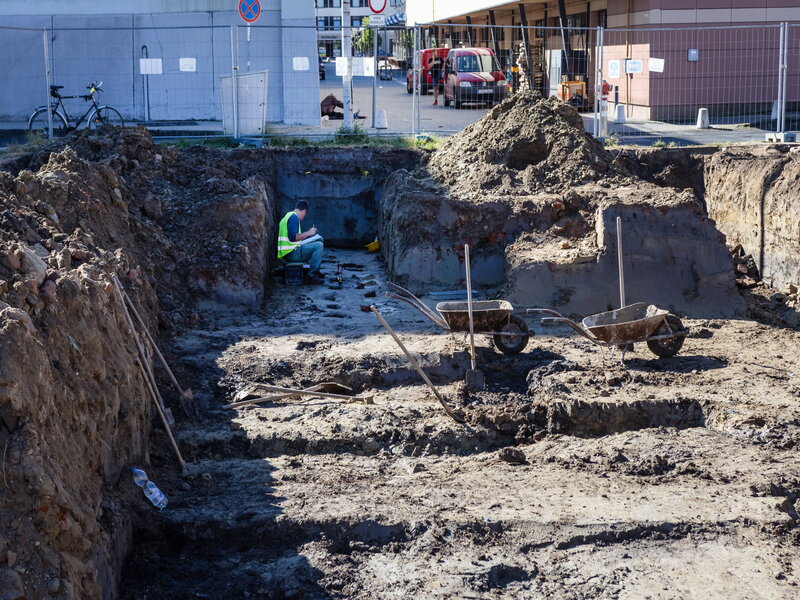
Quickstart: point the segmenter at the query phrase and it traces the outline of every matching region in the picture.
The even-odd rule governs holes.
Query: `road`
[[[412,132],[412,95],[407,92],[405,71],[394,69],[391,80],[378,80],[376,103],[378,110],[386,110],[390,132],[407,133]],[[450,134],[460,131],[483,116],[489,110],[484,106],[470,106],[457,110],[453,107],[445,107],[440,96],[439,105],[433,106],[433,94],[420,96],[420,124],[422,131],[431,133]],[[372,93],[373,82],[371,77],[353,77],[353,108],[367,118],[360,122],[367,128],[371,127]],[[342,99],[342,78],[335,75],[335,63],[325,63],[326,79],[320,82],[320,99],[331,93]]]

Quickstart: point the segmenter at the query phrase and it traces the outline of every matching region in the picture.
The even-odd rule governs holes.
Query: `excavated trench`
[[[730,597],[792,597],[798,582],[796,510],[800,479],[793,453],[800,442],[798,363],[785,349],[798,343],[796,330],[716,317],[745,311],[723,243],[704,210],[723,216],[732,194],[721,183],[742,157],[623,155],[628,171],[659,185],[641,190],[618,181],[610,188],[578,181],[573,189],[475,201],[419,177],[430,158],[416,152],[361,149],[247,150],[165,149],[138,132],[128,137],[77,136],[72,150],[38,151],[3,174],[1,299],[0,444],[4,447],[0,557],[0,597],[164,599],[198,598],[597,597],[689,596],[702,588]],[[464,242],[474,246],[474,279],[482,297],[511,297],[516,305],[556,305],[569,315],[614,303],[612,222],[618,215],[630,229],[631,295],[652,291],[693,329],[680,355],[656,360],[641,343],[625,362],[567,331],[527,320],[535,334],[521,355],[505,356],[480,335],[476,359],[488,382],[483,392],[468,391],[463,379],[470,362],[463,335],[443,333],[411,308],[381,296],[389,279],[419,290],[462,288]],[[176,439],[189,468],[178,470],[162,427],[155,424],[126,326],[108,279],[116,273],[164,347],[181,383],[195,392],[189,405],[163,392],[176,417]],[[271,250],[276,220],[299,199],[306,199],[329,248],[324,271],[343,265],[343,283],[293,289],[273,280]],[[228,410],[221,407],[254,383],[302,387],[332,379],[374,399],[373,405],[309,398]],[[461,409],[465,425],[450,420],[364,305],[375,304],[400,334],[446,399]],[[509,168],[528,176],[547,161],[555,142],[517,140],[507,155]],[[141,464],[169,497],[168,509],[155,513],[131,482],[126,469]],[[783,232],[774,216],[763,219],[764,267],[789,282],[793,268],[765,231]],[[25,362],[48,365],[36,381],[6,359],[23,348]],[[360,248],[378,235],[383,243],[381,258]],[[781,150],[782,172],[791,173],[793,156]],[[502,149],[489,148],[488,161],[501,162]],[[65,436],[62,421],[83,435]],[[159,368],[158,381],[166,391],[170,382]],[[43,282],[27,284],[42,267]],[[676,200],[673,187],[692,189]],[[659,280],[643,277],[662,266]]]

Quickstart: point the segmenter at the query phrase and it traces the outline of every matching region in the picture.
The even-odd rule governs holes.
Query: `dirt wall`
[[[577,111],[562,103],[524,94],[498,106],[478,122],[445,142],[422,167],[412,172],[398,172],[388,180],[382,210],[381,238],[388,241],[383,250],[392,278],[418,292],[464,288],[464,244],[470,244],[474,282],[512,301],[515,305],[555,307],[564,312],[584,314],[606,310],[619,305],[615,216],[623,217],[627,302],[645,301],[697,316],[729,316],[743,312],[744,304],[736,293],[733,265],[722,237],[705,214],[702,199],[702,158],[688,154],[671,169],[668,157],[611,154],[585,133]]]
[[[156,146],[144,129],[102,132],[83,132],[15,159],[0,175],[0,510],[0,597],[9,598],[111,599],[116,596],[120,570],[131,545],[132,519],[149,517],[149,507],[131,481],[129,467],[142,464],[157,480],[160,470],[176,467],[159,424],[150,436],[154,412],[137,365],[133,342],[109,279],[116,274],[127,289],[154,338],[197,320],[199,304],[213,302],[260,305],[274,250],[273,154],[199,148],[185,150]],[[181,408],[176,395],[163,380],[160,389],[180,422]],[[151,443],[158,463],[150,464]]]
[[[763,278],[780,290],[791,284],[800,284],[800,222],[797,218],[797,181],[800,176],[800,154],[797,147],[777,145],[760,147],[724,148],[705,162],[705,199],[710,217],[715,220],[719,229],[727,236],[730,247],[741,243],[747,253],[753,256]]]
[[[35,173],[23,170],[16,178],[0,172],[0,359],[0,446],[2,454],[2,479],[0,487],[0,574],[5,598],[111,598],[132,532],[126,504],[126,468],[147,458],[151,413],[121,308],[109,279],[115,273],[125,282],[153,333],[158,307],[154,290],[129,248],[137,248],[124,182],[107,166],[83,161],[70,148],[54,155]]]
[[[338,247],[360,247],[374,240],[378,234],[380,209],[384,182],[390,174],[400,169],[412,170],[420,163],[420,151],[404,149],[341,148],[335,149],[309,148],[297,150],[275,151],[274,158],[276,202],[279,218],[294,207],[297,201],[306,200],[310,206],[309,217],[318,228],[328,244]]]

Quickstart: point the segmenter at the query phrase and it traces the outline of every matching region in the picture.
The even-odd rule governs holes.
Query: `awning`
[[[387,17],[385,22],[386,26],[406,25],[405,24],[406,17],[405,14],[395,14]]]

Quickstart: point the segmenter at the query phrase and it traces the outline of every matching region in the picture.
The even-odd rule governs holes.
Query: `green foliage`
[[[652,147],[659,148],[667,147],[665,146],[667,145],[663,140],[659,139],[652,143]]]
[[[336,145],[356,145],[367,144],[369,140],[369,137],[365,130],[356,123],[351,130],[343,126],[338,129],[334,135],[333,140]]]
[[[603,142],[605,147],[612,147],[617,146],[619,143],[619,139],[613,136],[609,136],[604,138]]]
[[[239,148],[239,143],[228,137],[210,137],[208,138],[197,138],[175,139],[164,141],[163,144],[180,148],[186,148],[196,146],[200,146],[222,148]]]
[[[371,53],[373,48],[373,42],[375,33],[374,29],[368,27],[370,21],[369,17],[364,17],[361,22],[361,28],[357,30],[352,34],[351,41],[352,47],[366,54]],[[378,45],[382,46],[382,37],[378,34]]]

